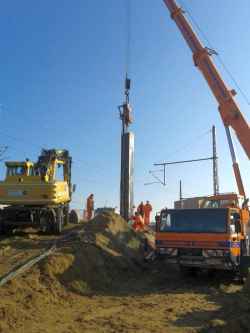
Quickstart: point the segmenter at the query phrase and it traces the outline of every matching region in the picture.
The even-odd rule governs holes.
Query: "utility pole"
[[[218,168],[218,158],[217,154],[216,139],[216,129],[214,125],[212,127],[212,136],[213,154],[213,187],[214,195],[220,194],[219,193],[219,185]]]
[[[129,127],[132,122],[132,109],[129,103],[130,102],[129,97],[130,88],[131,84],[131,80],[126,75],[125,82],[125,102],[119,106],[120,118],[122,122],[121,145],[121,166],[120,189],[120,214],[124,219],[128,221],[130,217],[133,213],[134,199],[134,191],[133,187],[134,181],[134,134],[131,132],[129,132]]]

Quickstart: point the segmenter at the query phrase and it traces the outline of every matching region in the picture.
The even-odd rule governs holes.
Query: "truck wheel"
[[[243,279],[247,278],[247,277],[250,272],[250,256],[242,256],[240,260],[240,266],[239,268],[240,274]]]
[[[182,275],[187,276],[193,276],[197,275],[198,271],[198,268],[196,267],[192,267],[180,265],[180,271]]]
[[[5,233],[4,230],[4,222],[2,214],[2,209],[0,212],[0,235],[4,234]]]
[[[0,235],[4,234],[4,227],[3,222],[1,216],[0,218]]]
[[[190,274],[190,267],[185,267],[187,266],[180,265],[179,268],[181,275],[186,276]]]
[[[69,223],[69,204],[68,204],[66,205],[65,206],[63,210],[64,210],[64,225],[68,225]]]
[[[4,233],[4,226],[2,221],[0,219],[0,235],[3,235]]]
[[[56,211],[56,218],[55,229],[54,229],[56,234],[61,234],[63,226],[63,210],[62,208],[58,208]]]

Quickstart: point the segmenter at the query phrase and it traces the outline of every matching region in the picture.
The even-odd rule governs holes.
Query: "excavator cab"
[[[23,177],[28,176],[30,175],[30,171],[33,167],[33,163],[28,161],[24,161],[26,162],[7,162],[5,163],[6,167],[6,178],[9,177]]]

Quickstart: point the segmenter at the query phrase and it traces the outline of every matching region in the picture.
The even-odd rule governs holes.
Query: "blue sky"
[[[123,101],[123,87],[126,47],[126,0],[94,1],[90,0],[50,1],[12,0],[1,4],[0,23],[1,50],[0,57],[1,74],[0,83],[0,144],[10,146],[6,155],[10,159],[36,158],[42,147],[69,148],[74,161],[73,178],[78,187],[74,199],[74,206],[80,207],[84,204],[83,199],[91,192],[95,193],[97,206],[108,205],[119,206],[120,136],[120,122],[118,118],[117,106]],[[212,193],[212,165],[208,162],[197,164],[169,167],[167,171],[167,185],[164,189],[161,185],[144,186],[144,183],[152,180],[148,172],[156,162],[211,156],[211,137],[207,133],[214,123],[217,129],[220,179],[221,191],[231,191],[236,189],[224,129],[217,110],[217,104],[200,73],[193,65],[191,53],[185,43],[161,0],[131,0],[131,57],[129,73],[132,80],[131,97],[135,121],[131,129],[135,134],[135,195],[136,203],[142,200],[150,200],[156,210],[171,205],[178,196],[178,181],[182,179],[185,196]],[[249,42],[250,28],[249,22],[250,2],[246,0],[239,0],[236,5],[234,0],[203,0],[182,0],[182,4],[191,12],[243,89],[250,96],[249,78],[250,74],[250,46]],[[240,146],[237,142],[236,147],[245,184],[249,189],[250,181],[250,164]],[[250,107],[238,93],[237,99],[246,118],[250,119]],[[219,67],[229,86],[234,86],[227,74]]]

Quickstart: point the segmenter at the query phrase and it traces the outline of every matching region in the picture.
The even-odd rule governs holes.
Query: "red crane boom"
[[[169,11],[170,11],[171,17],[176,23],[193,54],[194,65],[197,66],[203,75],[209,86],[219,105],[219,111],[227,132],[227,138],[230,134],[228,126],[233,128],[248,158],[250,159],[250,128],[234,98],[236,94],[235,90],[230,90],[225,83],[218,71],[211,57],[216,52],[206,47],[205,48],[193,30],[190,23],[187,20],[181,7],[178,6],[174,0],[163,0]],[[245,196],[245,193],[237,161],[234,159],[235,155],[232,151],[230,146],[231,155],[233,160],[233,166],[237,184],[238,185],[239,193]]]

